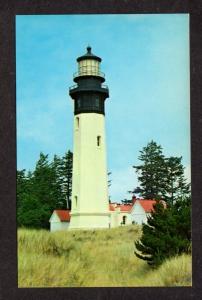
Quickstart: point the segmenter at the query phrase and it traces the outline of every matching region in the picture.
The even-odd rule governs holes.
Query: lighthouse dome
[[[100,66],[101,58],[95,55],[91,52],[91,47],[89,46],[88,45],[86,54],[77,58],[78,66],[78,74],[77,72],[76,77],[79,76],[99,76],[104,77],[104,73],[103,75],[100,71]]]
[[[91,59],[101,62],[101,58],[95,55],[91,52],[92,48],[89,46],[85,49],[87,49],[86,55],[85,53],[84,55],[77,58],[77,62],[79,62],[83,60],[90,59]]]

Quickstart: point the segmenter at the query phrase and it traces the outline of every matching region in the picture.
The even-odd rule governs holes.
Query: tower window
[[[77,107],[80,108],[81,106],[81,100],[79,98],[77,101]]]
[[[99,108],[99,97],[96,97],[95,100],[95,107],[98,108]]]
[[[101,145],[101,136],[97,136],[97,146],[100,147]]]
[[[75,207],[77,207],[77,204],[78,198],[79,197],[75,196]]]
[[[79,127],[79,117],[76,117],[76,129],[80,128]]]

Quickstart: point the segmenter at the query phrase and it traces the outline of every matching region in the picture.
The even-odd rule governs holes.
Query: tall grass
[[[32,230],[20,229],[18,232],[18,283],[19,287],[75,287],[134,286],[182,286],[191,285],[191,257],[187,255],[183,255],[167,261],[157,270],[151,270],[147,263],[137,258],[134,254],[134,241],[140,237],[141,233],[141,228],[135,225],[111,229],[84,231],[67,231],[51,233],[44,230]]]

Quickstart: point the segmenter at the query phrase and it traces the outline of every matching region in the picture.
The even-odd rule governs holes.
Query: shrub
[[[191,221],[190,210],[191,204],[190,198],[185,198],[187,199],[177,201],[171,206],[164,210],[163,204],[159,202],[155,205],[153,214],[148,219],[148,224],[143,224],[143,233],[141,239],[135,243],[136,248],[135,255],[139,258],[147,261],[149,265],[156,266],[160,265],[165,259],[183,253],[190,253],[191,231]]]

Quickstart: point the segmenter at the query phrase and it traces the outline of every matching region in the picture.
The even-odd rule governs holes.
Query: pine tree
[[[135,243],[136,250],[135,251],[135,255],[139,258],[147,261],[149,265],[156,266],[160,265],[166,258],[184,253],[190,253],[191,235],[191,217],[190,213],[191,207],[191,202],[190,197],[186,198],[177,200],[173,205],[168,207],[167,206],[166,210],[161,202],[157,202],[151,215],[148,219],[148,224],[143,224],[143,233],[141,239]]]
[[[25,172],[27,170],[23,169],[23,170],[17,171],[17,192],[16,190],[17,210],[21,205],[21,203],[25,193],[26,193],[26,185],[27,187],[26,182],[27,184]]]
[[[36,197],[34,194],[29,194],[31,195],[26,194],[24,198],[21,206],[18,210],[18,225],[20,226],[32,228],[44,228],[48,229],[49,227],[50,210],[48,204],[42,203]]]
[[[166,176],[166,169],[165,158],[162,152],[162,147],[152,140],[147,146],[143,148],[140,152],[139,160],[142,161],[142,164],[138,166],[133,166],[138,174],[138,180],[140,183],[140,187],[138,187],[133,191],[136,192],[141,193],[142,197],[146,199],[162,199],[162,195],[165,194]]]
[[[172,205],[175,201],[175,199],[179,199],[190,195],[190,184],[187,183],[184,176],[184,168],[182,164],[182,157],[172,157],[166,158],[163,154],[162,147],[154,142],[152,141],[145,147],[140,152],[139,160],[142,161],[142,164],[138,166],[134,166],[138,175],[138,180],[140,184],[140,187],[136,187],[133,192],[134,193],[139,194],[145,199],[165,200],[167,204]]]
[[[41,153],[39,159],[36,164],[35,170],[26,174],[26,170],[17,171],[17,218],[18,226],[23,226],[37,228],[49,228],[49,219],[54,209],[67,209],[67,200],[70,208],[71,201],[72,169],[72,163],[73,155],[70,151],[61,158],[55,155],[52,162],[49,162],[48,155]]]
[[[163,196],[167,203],[171,205],[174,203],[175,199],[181,199],[185,197],[185,196],[189,196],[190,192],[190,184],[187,183],[184,177],[184,168],[181,162],[182,161],[182,157],[168,157],[170,158],[166,158],[167,177],[166,178],[166,188],[165,193]]]
[[[57,192],[56,193],[55,180],[55,171],[53,167],[49,163],[48,159],[48,155],[43,155],[45,154],[41,153],[39,159],[36,164],[36,167],[33,173],[33,193],[36,198],[42,203],[48,205],[51,211],[57,207],[57,200],[55,195]]]
[[[23,210],[21,213],[21,220],[23,220],[23,226],[38,228],[49,228],[49,219],[54,209],[59,208],[60,198],[60,193],[58,188],[55,167],[53,163],[49,163],[48,159],[48,155],[41,153],[38,161],[37,161],[35,169],[30,180],[30,184],[31,188],[29,192],[28,198],[24,199]]]
[[[32,172],[28,171],[27,175],[25,170],[20,170],[22,171],[17,171],[17,222],[18,226],[22,226],[32,228],[48,228],[49,226],[48,222],[50,215],[50,213],[48,205],[43,203],[39,201],[35,194],[35,185],[33,185],[33,180],[34,176]]]
[[[71,204],[72,186],[72,178],[73,160],[73,153],[69,150],[62,158],[61,160],[60,171],[61,186],[63,197],[63,198],[66,202],[66,207],[71,210]]]
[[[17,211],[17,222],[18,226],[24,225],[22,224],[24,223],[20,220],[20,216],[23,212],[23,209],[24,203],[31,193],[31,183],[32,173],[30,172],[29,171],[27,176],[26,174],[26,170],[24,168],[23,170],[17,171],[17,188],[16,193]]]
[[[131,199],[124,199],[120,201],[123,203],[121,204],[127,204],[125,205],[129,204],[132,204],[133,200]]]
[[[50,165],[52,169],[53,173],[53,191],[54,197],[56,200],[56,204],[55,209],[65,209],[67,208],[66,197],[64,197],[63,188],[63,175],[61,170],[62,168],[62,159],[56,155],[55,154],[53,160]]]

